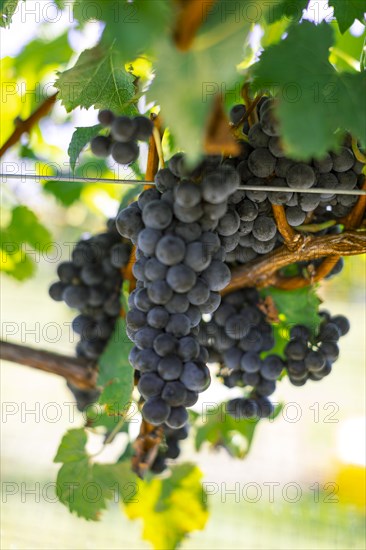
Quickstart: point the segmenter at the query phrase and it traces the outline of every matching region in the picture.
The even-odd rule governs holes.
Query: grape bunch
[[[272,251],[283,242],[275,223],[272,213],[272,205],[280,205],[284,207],[287,220],[290,226],[297,227],[311,220],[312,224],[343,217],[348,214],[357,200],[357,196],[330,193],[312,194],[305,191],[310,188],[341,189],[350,190],[360,188],[364,180],[362,172],[364,165],[356,159],[351,147],[351,138],[347,136],[342,147],[337,152],[328,154],[322,159],[315,159],[308,163],[298,162],[285,156],[281,141],[280,130],[274,114],[274,99],[262,97],[258,104],[256,115],[259,121],[250,126],[245,118],[246,110],[244,105],[235,105],[230,113],[231,123],[242,129],[241,153],[236,159],[226,159],[237,171],[241,179],[242,186],[260,186],[261,190],[240,190],[231,197],[231,218],[236,220],[237,230],[226,235],[226,261],[230,263],[246,263],[261,255]],[[272,192],[266,190],[266,186],[287,187],[301,191],[295,194],[292,190]]]
[[[364,180],[362,172],[364,164],[357,160],[352,149],[352,138],[348,134],[338,151],[327,153],[322,159],[314,159],[308,163],[296,161],[286,157],[281,140],[280,129],[274,113],[275,99],[263,97],[258,103],[257,114],[258,122],[249,127],[247,120],[242,126],[243,136],[248,140],[242,144],[242,160],[237,167],[244,185],[256,185],[263,186],[263,191],[246,191],[246,198],[260,204],[267,200],[271,203],[284,205],[288,224],[295,227],[304,223],[311,212],[316,217],[325,215],[329,219],[340,218],[348,214],[357,200],[357,196],[330,193],[316,194],[305,193],[307,189],[318,188],[342,190],[350,190],[360,188]],[[232,123],[240,126],[246,111],[244,105],[235,105],[231,111],[230,118]],[[266,185],[285,187],[302,191],[301,193],[283,192],[266,192]]]
[[[101,110],[98,115],[98,120],[103,127],[109,128],[110,132],[109,135],[98,135],[91,140],[91,147],[92,153],[98,157],[106,157],[111,155],[114,161],[122,165],[127,165],[137,160],[139,156],[139,150],[138,141],[147,141],[152,134],[153,128],[153,122],[148,118],[141,115],[132,118],[127,116],[116,116],[111,110]]]
[[[326,311],[320,312],[322,320],[317,334],[313,337],[307,327],[299,325],[293,327],[290,333],[290,341],[285,348],[286,362],[286,369],[291,383],[296,386],[303,386],[308,380],[319,381],[330,373],[332,369],[332,364],[339,358],[339,353],[338,342],[341,337],[348,333],[350,326],[348,319],[342,315],[338,315],[333,317]]]
[[[76,245],[72,252],[71,260],[59,264],[57,270],[59,280],[50,286],[49,293],[52,299],[56,301],[63,301],[71,308],[80,311],[71,324],[73,329],[80,339],[76,347],[77,356],[96,362],[103,351],[114,329],[114,325],[120,314],[120,291],[122,283],[121,269],[127,265],[130,257],[131,247],[130,243],[122,239],[115,227],[115,219],[108,220],[107,231],[91,237],[81,239]],[[88,404],[96,400],[99,394],[96,390],[84,391],[69,384],[70,389],[74,393],[80,410],[84,409]]]
[[[209,355],[209,362],[219,363],[220,367],[219,377],[229,389],[237,386],[245,388],[247,396],[230,400],[227,405],[227,412],[237,418],[269,417],[273,410],[273,406],[268,397],[275,392],[276,382],[281,376],[283,372],[287,372],[290,382],[297,386],[302,386],[309,380],[318,381],[328,375],[339,355],[338,340],[349,331],[350,326],[347,319],[340,315],[333,317],[326,311],[321,312],[322,321],[318,333],[313,337],[307,326],[295,325],[290,332],[290,340],[285,349],[285,361],[278,355],[270,352],[275,344],[272,327],[259,307],[260,299],[258,292],[255,288],[247,288],[227,294],[210,320],[200,322],[199,342],[207,348]]]
[[[221,300],[219,292],[230,282],[230,270],[223,260],[224,254],[216,229],[226,212],[228,196],[235,192],[239,183],[236,170],[212,160],[208,168],[206,163],[192,172],[187,172],[183,155],[177,155],[169,161],[169,167],[159,171],[156,176],[156,188],[147,189],[141,193],[137,201],[119,213],[116,223],[119,233],[136,244],[136,261],[132,270],[138,284],[129,297],[130,310],[127,315],[127,333],[135,345],[130,354],[131,365],[140,372],[138,388],[145,401],[142,412],[145,420],[154,425],[166,424],[169,428],[178,429],[185,425],[188,416],[186,409],[197,401],[198,393],[206,389],[210,382],[210,373],[206,365],[208,352],[197,341],[198,326],[203,314],[211,314],[217,309]]]

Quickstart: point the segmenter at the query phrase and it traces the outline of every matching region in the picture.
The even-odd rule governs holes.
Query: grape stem
[[[24,133],[29,133],[34,126],[45,116],[49,113],[55,103],[58,91],[56,93],[46,98],[38,107],[27,119],[23,120],[19,118],[16,119],[14,131],[0,149],[0,159],[5,153],[5,152],[18,142]]]
[[[244,287],[255,287],[262,288],[274,285],[279,282],[279,278],[276,272],[281,269],[291,264],[299,262],[312,260],[329,256],[348,256],[362,254],[366,252],[366,232],[346,231],[344,233],[333,235],[327,235],[319,237],[309,236],[303,237],[301,245],[290,251],[285,245],[279,248],[270,253],[263,256],[259,259],[254,260],[243,266],[237,267],[232,270],[232,278],[230,283],[222,292],[223,295]],[[307,284],[311,284],[311,280],[305,279]]]
[[[324,258],[320,266],[308,277],[294,276],[296,277],[282,277],[281,275],[277,274],[275,279],[273,281],[273,286],[280,289],[285,290],[293,290],[303,288],[307,286],[312,285],[320,281],[326,277],[332,270],[340,259],[340,256],[330,256],[325,258]]]
[[[156,458],[163,435],[163,431],[162,427],[157,427],[150,424],[143,419],[141,423],[139,434],[133,445],[135,453],[131,460],[132,470],[142,479],[146,473],[150,468]]]
[[[340,220],[340,223],[342,223],[346,229],[357,229],[361,224],[365,214],[366,208],[366,195],[361,195],[349,214],[345,217]],[[366,178],[365,176],[361,189],[366,191]]]
[[[0,341],[0,357],[1,359],[61,376],[76,387],[82,390],[96,389],[97,371],[95,363],[81,358],[77,358],[66,356],[43,350],[37,350],[30,347],[3,341]]]
[[[249,84],[245,83],[242,88],[242,95],[246,108],[246,112],[244,116],[243,115],[243,120],[238,123],[244,122],[248,118],[249,125],[252,126],[258,122],[258,116],[256,111],[256,107],[262,96],[263,95],[259,95],[252,101],[249,94]]]
[[[288,224],[285,211],[283,205],[277,205],[273,204],[272,207],[273,214],[279,231],[284,239],[286,247],[290,250],[294,250],[302,246],[303,240],[303,236],[298,233]]]

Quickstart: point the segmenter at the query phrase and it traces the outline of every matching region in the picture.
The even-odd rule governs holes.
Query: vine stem
[[[278,229],[284,239],[286,247],[290,250],[295,250],[299,245],[300,247],[303,240],[303,236],[296,232],[288,223],[283,205],[277,205],[273,204],[272,209],[273,213],[276,223]]]
[[[177,48],[182,51],[186,51],[190,49],[199,28],[202,24],[215,3],[217,0],[178,0],[178,13],[173,33],[174,42]]]
[[[308,278],[299,276],[291,277],[283,277],[277,274],[276,277],[273,281],[273,286],[279,289],[284,290],[293,290],[303,288],[321,281],[323,279],[330,273],[340,259],[340,256],[331,256],[324,258],[321,264],[313,274]]]
[[[38,350],[25,346],[4,341],[0,341],[0,357],[1,359],[61,376],[81,390],[96,389],[97,371],[94,363],[81,358],[76,358],[58,354],[43,350]]]
[[[56,100],[57,95],[58,91],[56,93],[46,98],[38,107],[28,118],[24,120],[20,119],[21,118],[16,119],[16,125],[14,131],[0,149],[0,159],[5,153],[5,152],[18,142],[22,135],[27,132],[29,133],[35,124],[36,125],[39,121],[39,120],[48,114],[52,108]]]
[[[354,229],[358,228],[361,224],[366,210],[366,196],[360,196],[358,200],[348,215],[339,221],[344,225],[346,229]],[[361,189],[366,191],[366,177],[364,177],[363,185],[362,185]]]
[[[337,235],[328,235],[320,237],[314,237],[310,236],[304,237],[301,245],[293,250],[289,250],[285,245],[259,259],[254,260],[243,266],[237,267],[232,270],[232,278],[230,283],[222,292],[223,295],[244,287],[249,287],[253,286],[261,288],[273,285],[279,280],[276,272],[281,269],[293,263],[312,260],[328,256],[348,256],[362,254],[366,252],[366,232],[347,231]]]

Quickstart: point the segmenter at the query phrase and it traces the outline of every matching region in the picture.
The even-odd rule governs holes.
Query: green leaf
[[[97,384],[104,387],[99,399],[99,403],[106,405],[107,411],[113,415],[119,415],[127,412],[130,404],[133,387],[133,369],[129,362],[128,357],[132,344],[126,334],[126,326],[124,318],[120,317],[116,323],[115,330],[99,360],[99,372]]]
[[[62,439],[56,455],[53,462],[60,463],[58,462],[66,463],[84,460],[87,458],[87,454],[85,448],[87,441],[87,437],[86,432],[84,428],[78,429],[71,429],[64,435]]]
[[[219,405],[213,404],[213,407],[207,407],[205,414],[195,420],[196,429],[195,438],[195,447],[198,452],[205,443],[209,443],[213,448],[224,447],[233,456],[237,458],[243,458],[249,453],[256,428],[259,422],[259,418],[236,420],[226,412],[226,402]],[[277,406],[273,414],[272,419],[279,414],[281,407]]]
[[[52,237],[50,233],[39,221],[36,215],[28,208],[24,206],[17,206],[12,211],[12,216],[10,222],[6,228],[2,229],[0,245],[1,251],[1,260],[0,269],[20,281],[29,278],[34,275],[36,268],[36,264],[33,257],[42,254],[44,250],[50,251],[53,248]],[[36,252],[29,251],[29,247]]]
[[[177,141],[178,148],[183,149],[192,159],[201,154],[206,122],[211,108],[214,96],[222,92],[223,96],[235,93],[235,83],[237,72],[236,66],[243,58],[246,40],[250,27],[249,23],[230,17],[223,24],[220,18],[217,24],[213,26],[209,15],[207,23],[189,51],[182,53],[172,46],[171,41],[163,40],[157,50],[156,76],[147,95],[149,100],[159,104],[164,114],[164,119],[174,135]]]
[[[268,24],[274,23],[278,21],[283,18],[287,18],[289,20],[294,19],[292,20],[299,21],[302,17],[303,11],[307,6],[310,0],[280,0],[279,2],[267,3],[263,3],[269,10],[265,12],[265,18]]]
[[[112,46],[108,49],[99,44],[93,48],[82,52],[74,67],[59,74],[55,85],[59,90],[59,98],[69,113],[78,106],[88,109],[92,106],[98,109],[108,108],[118,113],[132,114],[136,113],[134,78],[132,74],[125,72],[122,54]]]
[[[18,6],[19,2],[19,0],[1,0],[0,3],[0,27],[6,28],[5,27],[10,27],[11,20]]]
[[[359,72],[360,66],[360,60],[362,53],[365,37],[365,32],[358,36],[353,35],[349,30],[342,34],[340,32],[336,21],[332,21],[331,25],[335,34],[335,42],[331,51],[330,62],[335,66],[338,71]],[[360,70],[364,70],[362,66]]]
[[[136,493],[137,487],[134,474],[131,472],[129,464],[121,462],[117,464],[104,464],[92,463],[85,449],[87,438],[85,429],[74,429],[67,432],[61,442],[54,461],[63,463],[58,473],[56,485],[57,496],[62,503],[68,507],[70,511],[88,520],[98,520],[102,510],[106,509],[108,500],[129,502]]]
[[[49,67],[55,67],[68,62],[73,52],[68,41],[68,33],[65,32],[53,40],[46,41],[46,40],[37,39],[30,41],[14,59],[14,66],[18,75],[24,76],[30,72],[39,76],[42,73]]]
[[[68,153],[70,160],[70,165],[73,172],[74,172],[77,160],[82,150],[90,141],[94,137],[98,134],[102,127],[100,124],[98,124],[91,127],[76,127],[71,139],[68,149]]]
[[[282,290],[270,287],[261,291],[262,297],[270,296],[273,300],[280,316],[281,323],[276,327],[278,332],[286,344],[290,329],[295,325],[299,324],[307,326],[313,335],[316,334],[320,324],[319,307],[321,302],[314,287],[309,286],[301,289],[291,290]]]
[[[187,463],[172,467],[171,476],[163,479],[155,478],[144,481],[138,480],[138,501],[126,504],[125,511],[129,519],[141,519],[143,523],[143,538],[149,541],[156,550],[173,550],[177,548],[187,535],[196,530],[204,528],[208,518],[207,501],[207,496],[201,483],[202,473],[196,466]]]
[[[341,33],[344,33],[354,22],[357,18],[361,22],[363,22],[366,9],[365,0],[329,0],[329,6],[334,7],[334,14],[337,20]]]
[[[334,44],[334,34],[332,28],[325,23],[316,26],[305,20],[301,25],[296,25],[289,29],[287,38],[279,43],[270,47],[262,53],[260,60],[252,67],[254,78],[254,86],[258,89],[268,89],[277,91],[278,105],[276,112],[279,120],[284,141],[289,155],[295,158],[308,160],[312,157],[320,158],[328,151],[338,147],[341,133],[336,130],[348,131],[363,142],[366,140],[364,122],[366,115],[366,103],[364,99],[366,92],[366,73],[351,74],[347,73],[338,73],[328,60],[330,47]]]
[[[103,18],[106,22],[106,27],[102,38],[111,44],[115,40],[116,46],[123,54],[125,62],[131,61],[140,55],[152,52],[156,41],[165,33],[171,19],[171,3],[164,0],[154,0],[153,2],[144,0],[136,0],[132,3],[128,2],[121,2],[116,3],[115,0],[103,0]]]

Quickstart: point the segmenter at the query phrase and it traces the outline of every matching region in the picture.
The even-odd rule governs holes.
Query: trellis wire
[[[41,180],[65,182],[67,183],[72,182],[94,183],[105,184],[134,185],[155,185],[155,181],[107,178],[95,178],[64,176],[47,176],[23,174],[0,174],[1,181],[8,179],[32,180],[35,181]],[[288,187],[270,186],[265,186],[245,185],[238,188],[240,190],[262,191],[275,192],[287,192],[313,194],[322,194],[328,195],[330,194],[343,195],[366,196],[366,190],[356,189],[351,190],[347,189],[338,189],[318,188],[300,189]]]

